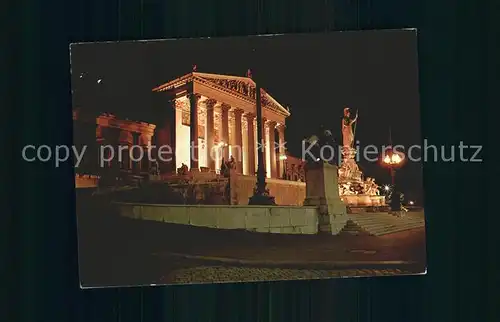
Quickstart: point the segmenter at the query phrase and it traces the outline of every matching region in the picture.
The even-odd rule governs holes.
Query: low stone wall
[[[115,203],[119,208],[120,215],[128,218],[157,221],[168,223],[189,225],[201,227],[224,229],[240,229],[257,232],[268,233],[297,234],[314,234],[318,233],[318,227],[319,209],[315,207],[295,207],[239,206],[220,205],[216,206],[202,205],[172,205]]]
[[[306,196],[306,184],[303,182],[267,178],[266,181],[270,194],[275,197],[276,204],[282,206],[301,206]],[[249,199],[253,194],[256,182],[256,176],[252,176],[236,174],[231,177],[231,205],[248,205]]]

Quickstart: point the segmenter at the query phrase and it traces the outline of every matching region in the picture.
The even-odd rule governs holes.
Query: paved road
[[[331,262],[346,261],[415,261],[421,263],[425,263],[425,231],[421,229],[379,237],[368,236],[286,235],[259,234],[237,231],[224,231],[143,221],[107,220],[102,216],[97,216],[95,220],[79,219],[79,230],[87,232],[79,234],[80,252],[80,271],[85,286],[147,285],[152,284],[217,282],[324,278],[343,276],[363,276],[405,274],[405,269],[393,266],[377,269],[360,265],[353,269],[334,269],[315,265],[300,269],[292,265],[273,268],[263,265],[236,266],[230,263],[221,264],[209,261],[167,257],[167,253],[189,254],[194,256],[267,261],[299,259],[303,261],[327,261]]]
[[[198,267],[176,270],[161,278],[159,284],[166,284],[213,283],[236,282],[234,281],[245,282],[284,280],[319,279],[347,277],[393,276],[395,275],[410,274],[415,272],[402,269],[355,269],[333,270],[295,269],[269,268],[241,267],[209,266],[198,266]]]
[[[245,264],[235,265],[221,263],[205,260],[180,258],[176,256],[163,258],[161,259],[166,263],[176,263],[176,267],[161,273],[161,277],[155,282],[158,284],[178,284],[201,283],[214,283],[247,282],[281,280],[320,279],[332,278],[351,277],[388,276],[418,274],[422,272],[421,264],[411,265],[413,264],[359,264],[353,263],[350,267],[349,264],[344,268],[335,268],[326,266],[322,267],[312,265],[308,266],[285,267],[269,266],[258,266]]]

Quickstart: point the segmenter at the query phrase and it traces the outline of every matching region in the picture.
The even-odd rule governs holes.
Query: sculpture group
[[[341,145],[342,161],[338,169],[339,175],[338,179],[339,183],[339,195],[347,204],[359,206],[380,206],[385,204],[385,197],[380,195],[379,187],[376,183],[374,178],[367,177],[365,180],[363,174],[360,170],[355,160],[356,150],[353,146],[355,137],[355,131],[358,119],[358,112],[352,120],[350,110],[346,106],[342,120],[342,147]]]

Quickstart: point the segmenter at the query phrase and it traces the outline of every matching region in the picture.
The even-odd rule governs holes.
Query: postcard
[[[73,146],[67,148],[74,161],[80,280],[82,288],[183,284],[218,283],[408,275],[426,273],[426,249],[422,163],[437,156],[437,148],[429,145],[421,135],[418,80],[417,31],[413,29],[308,34],[94,43],[75,43],[70,46],[74,135]]]

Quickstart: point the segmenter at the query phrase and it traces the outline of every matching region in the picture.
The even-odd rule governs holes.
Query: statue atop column
[[[350,119],[350,110],[347,106],[345,109],[344,107],[344,115],[342,121],[342,130],[343,142],[343,146],[346,147],[352,148],[354,141],[354,135],[353,126],[355,122],[356,122],[358,117],[358,113],[356,111],[356,115],[354,119]]]
[[[347,106],[344,110],[344,114],[342,120],[342,136],[343,138],[341,151],[342,155],[342,162],[339,168],[339,182],[342,183],[348,182],[350,185],[356,183],[356,188],[362,181],[362,172],[360,171],[355,159],[356,151],[353,147],[354,143],[354,138],[355,132],[353,128],[356,122],[358,117],[357,112],[355,118],[351,119],[350,110]]]
[[[380,196],[379,187],[376,183],[374,178],[370,177],[365,178],[356,161],[357,150],[354,146],[355,128],[358,118],[357,111],[355,117],[351,119],[350,109],[346,106],[342,120],[342,134],[343,138],[341,150],[342,156],[342,161],[338,170],[338,175],[339,193],[343,201],[350,205],[354,205],[357,207],[376,207],[385,205],[385,196]]]

